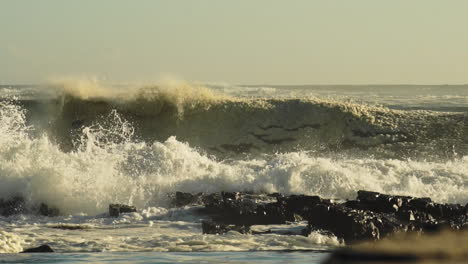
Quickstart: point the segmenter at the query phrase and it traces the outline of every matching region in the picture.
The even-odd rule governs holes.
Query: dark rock
[[[136,212],[137,210],[135,206],[131,206],[122,204],[110,204],[109,207],[109,215],[112,217],[118,217],[121,213],[125,213]]]
[[[4,200],[5,199],[0,199],[0,215],[7,216],[24,213],[27,211],[26,204],[24,198],[20,196],[14,196],[14,197]]]
[[[177,207],[181,207],[194,204],[198,204],[201,202],[200,200],[203,195],[203,193],[194,194],[181,192],[177,192],[176,191],[175,196],[173,199],[173,204]]]
[[[263,195],[263,199],[260,195],[235,192],[225,192],[202,195],[200,199],[205,206],[201,211],[211,217],[212,221],[203,224],[206,233],[222,233],[236,226],[247,227],[254,225],[284,224],[288,222],[299,221],[304,219],[308,221],[308,227],[304,230],[304,234],[308,234],[312,231],[322,231],[331,232],[348,243],[363,240],[376,240],[399,231],[415,231],[430,232],[443,226],[453,229],[461,229],[466,225],[468,217],[466,206],[433,203],[430,198],[416,198],[405,196],[389,195],[366,191],[359,191],[357,200],[347,201],[341,205],[318,196],[296,195],[285,196],[280,194]],[[181,199],[187,202],[193,202],[193,196],[180,195]],[[269,197],[275,197],[277,202],[273,202]]]
[[[54,217],[60,215],[60,213],[59,209],[53,207],[49,207],[47,204],[41,203],[38,210],[38,214],[45,216],[52,217]]]
[[[344,206],[338,205],[327,206],[327,205],[320,204],[311,208],[309,215],[306,219],[307,219],[312,230],[321,229],[329,231],[335,234],[337,237],[342,238],[347,242],[351,242],[361,240],[376,240],[380,238],[380,233],[379,229],[376,225],[379,220],[381,220],[375,213],[368,211],[353,210]],[[387,229],[386,222],[382,227]]]
[[[202,221],[202,228],[203,234],[223,234],[230,231],[235,231],[244,234],[250,234],[250,228],[249,226],[239,225],[227,225],[222,223],[218,223],[211,221]]]
[[[242,196],[240,192],[221,192],[221,195],[224,201],[231,200],[237,200],[241,199]]]
[[[54,252],[54,250],[48,245],[41,245],[41,246],[34,248],[30,248],[23,251],[20,253],[45,253]]]
[[[202,201],[205,206],[206,209],[211,212],[216,212],[220,210],[222,210],[224,202],[223,198],[220,193],[211,193],[213,194],[209,194],[202,197]]]
[[[358,201],[351,202],[347,202],[346,206],[354,209],[365,210],[369,210],[374,212],[383,213],[394,213],[398,211],[402,207],[406,205],[411,198],[407,196],[400,196],[388,195],[382,194],[375,192],[364,191],[360,190],[357,197]]]
[[[48,226],[48,227],[56,229],[69,230],[86,230],[91,229],[91,227],[86,225],[72,224],[62,224],[58,225]]]

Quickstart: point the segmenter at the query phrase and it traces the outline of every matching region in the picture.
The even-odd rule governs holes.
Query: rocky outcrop
[[[136,212],[137,210],[135,206],[131,206],[122,204],[110,204],[109,207],[109,215],[112,217],[117,217],[121,214],[123,213],[127,213]]]
[[[456,204],[443,204],[435,203],[429,198],[418,198],[406,196],[389,195],[366,191],[358,191],[357,199],[343,202],[336,202],[316,196],[298,195],[284,196],[280,194],[258,195],[236,192],[226,192],[207,194],[198,194],[196,199],[186,194],[179,194],[175,197],[186,197],[184,205],[196,200],[197,204],[203,204],[201,212],[209,216],[211,220],[202,223],[203,232],[209,234],[219,234],[232,230],[245,233],[237,230],[244,230],[253,225],[260,225],[283,224],[303,220],[308,220],[308,226],[302,233],[307,235],[316,230],[328,231],[350,243],[363,240],[377,240],[398,231],[411,231],[430,232],[445,227],[457,230],[468,224],[468,212],[467,207]]]

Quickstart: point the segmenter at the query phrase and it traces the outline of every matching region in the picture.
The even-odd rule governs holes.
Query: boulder
[[[50,246],[45,244],[35,248],[29,248],[19,253],[47,253],[54,252],[54,251]]]
[[[118,217],[120,214],[125,213],[136,212],[137,210],[135,206],[131,206],[122,204],[110,204],[109,207],[109,215],[112,217]]]

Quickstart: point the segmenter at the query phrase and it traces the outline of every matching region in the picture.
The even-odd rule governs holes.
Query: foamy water
[[[224,235],[201,235],[200,219],[204,218],[191,208],[169,209],[168,194],[176,191],[193,192],[244,191],[318,195],[338,199],[351,199],[362,189],[394,194],[430,197],[437,202],[468,203],[468,127],[466,113],[402,110],[410,107],[400,99],[398,107],[386,97],[376,106],[318,94],[304,97],[285,96],[282,88],[256,87],[240,87],[257,97],[240,97],[234,93],[235,87],[210,88],[177,83],[116,91],[96,84],[63,82],[51,86],[45,99],[35,100],[19,95],[0,102],[0,198],[22,195],[30,205],[41,202],[59,208],[64,215],[52,218],[23,215],[0,217],[0,252],[19,252],[25,247],[47,243],[60,252],[91,251],[211,251],[324,249],[341,244],[335,237],[314,233],[308,237],[273,234],[258,236],[230,232]],[[137,205],[138,212],[113,219],[104,215],[110,202]],[[77,231],[54,229],[57,224],[85,225],[86,229]],[[434,97],[448,96],[468,98],[458,94],[441,95],[435,93]],[[354,88],[349,97],[359,94],[359,88]],[[393,110],[381,105],[386,103],[394,105]],[[284,228],[299,228],[291,225]]]

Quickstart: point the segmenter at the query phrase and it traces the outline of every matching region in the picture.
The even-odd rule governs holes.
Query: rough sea
[[[60,209],[60,216],[51,217],[23,214],[0,217],[0,263],[176,263],[319,263],[333,248],[343,246],[342,242],[332,235],[314,232],[307,236],[281,234],[306,226],[301,222],[269,227],[278,232],[260,235],[245,235],[232,231],[222,235],[203,235],[200,223],[204,216],[197,214],[196,207],[174,208],[170,196],[176,191],[191,192],[241,191],[259,193],[306,194],[341,200],[355,198],[356,190],[368,190],[391,194],[430,197],[437,202],[466,204],[468,200],[468,85],[367,85],[241,86],[170,81],[154,85],[110,85],[88,80],[69,80],[41,85],[0,85],[0,199],[22,196],[29,207],[42,203]],[[113,218],[108,216],[107,209],[112,202],[137,206],[138,211]],[[57,253],[39,255],[18,253],[25,248],[49,244]],[[258,231],[267,227],[254,226]],[[60,230],[57,226],[72,228]]]

